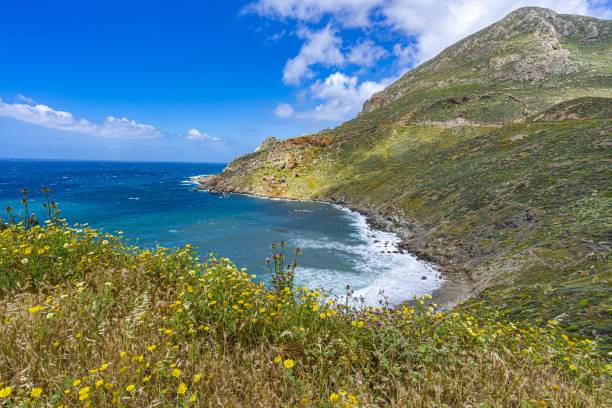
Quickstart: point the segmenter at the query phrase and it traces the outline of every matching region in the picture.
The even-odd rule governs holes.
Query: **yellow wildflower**
[[[39,398],[43,391],[42,388],[38,387],[36,387],[32,389],[30,393],[30,396],[34,398]]]
[[[282,359],[283,358],[279,355],[278,355],[274,358],[274,362],[276,363],[280,363]]]
[[[290,368],[294,367],[295,363],[292,359],[286,359],[283,364],[286,369],[292,369]]]
[[[4,398],[8,397],[11,393],[12,391],[12,387],[8,386],[4,387],[5,388],[0,389],[0,398]]]
[[[105,382],[101,379],[95,382],[96,389],[97,388],[103,385],[104,383]]]
[[[199,373],[195,374],[193,378],[193,382],[196,383],[200,382],[200,381],[202,377],[203,376]]]
[[[152,351],[151,352],[155,350],[158,347],[155,345],[150,345],[147,347],[148,351]]]
[[[184,395],[186,393],[187,389],[187,387],[185,383],[181,382],[178,387],[177,389],[177,393],[180,395]]]
[[[131,392],[135,390],[135,386],[134,384],[129,384],[125,389],[127,392]]]
[[[197,399],[197,398],[196,394],[192,394],[189,398],[190,403],[191,402],[195,402]]]
[[[28,308],[28,312],[31,314],[34,314],[42,310],[43,310],[43,306],[37,305]]]
[[[329,398],[328,398],[330,402],[335,403],[337,403],[339,401],[340,397],[337,393],[334,393],[330,394]]]
[[[179,378],[181,375],[181,370],[177,368],[175,368],[171,371],[171,375],[174,377]]]

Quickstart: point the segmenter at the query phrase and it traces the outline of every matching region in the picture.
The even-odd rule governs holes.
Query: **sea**
[[[256,280],[268,283],[270,278],[266,261],[271,255],[271,245],[283,241],[287,244],[286,252],[291,253],[296,247],[301,249],[296,272],[296,284],[328,290],[332,296],[343,297],[349,291],[371,306],[384,302],[396,304],[438,289],[444,281],[435,268],[409,254],[396,252],[399,237],[391,233],[372,229],[363,215],[335,205],[320,202],[267,199],[235,194],[213,194],[196,190],[191,176],[219,174],[226,165],[214,163],[188,163],[28,160],[0,159],[0,205],[5,219],[8,205],[21,212],[21,188],[29,189],[30,210],[41,220],[46,219],[41,188],[49,187],[52,201],[57,202],[64,218],[71,224],[85,223],[108,232],[121,231],[130,243],[144,247],[179,247],[189,243],[203,256],[212,253],[229,258],[239,267],[243,267],[256,276]]]

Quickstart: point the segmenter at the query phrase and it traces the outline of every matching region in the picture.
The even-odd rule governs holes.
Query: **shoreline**
[[[454,268],[441,265],[431,257],[424,253],[414,250],[400,225],[395,224],[382,216],[339,200],[319,198],[307,199],[274,197],[246,192],[230,191],[212,191],[202,187],[204,180],[219,175],[199,175],[190,178],[196,186],[193,191],[202,191],[213,195],[232,194],[261,199],[270,200],[305,202],[314,202],[333,205],[345,210],[362,215],[370,229],[395,234],[399,239],[399,243],[394,244],[396,250],[403,254],[410,255],[420,262],[431,268],[440,275],[442,281],[439,287],[434,290],[430,294],[435,302],[443,309],[449,309],[462,302],[474,296],[474,287],[467,280],[465,275]],[[410,301],[403,301],[402,304]]]

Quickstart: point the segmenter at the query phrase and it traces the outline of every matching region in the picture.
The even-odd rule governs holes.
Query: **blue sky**
[[[409,68],[429,58],[447,46],[524,5],[541,5],[565,12],[611,18],[610,1],[566,0],[509,1],[487,0],[363,0],[151,1],[42,1],[22,0],[0,3],[0,157],[123,160],[204,161],[223,162],[254,149],[265,136],[291,137],[333,126],[354,116],[371,93],[381,90]]]

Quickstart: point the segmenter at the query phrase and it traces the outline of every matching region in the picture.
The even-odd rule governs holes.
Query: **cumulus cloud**
[[[297,56],[287,61],[283,73],[283,81],[287,84],[297,85],[305,78],[312,77],[313,73],[310,67],[316,64],[320,64],[326,66],[341,65],[344,61],[344,57],[340,49],[342,41],[336,34],[334,29],[328,25],[318,31],[312,31],[306,28],[302,28],[298,30],[298,35],[305,40],[305,41]]]
[[[365,26],[370,24],[370,13],[373,8],[378,6],[381,0],[260,0],[249,4],[242,10],[242,13],[255,13],[267,17],[283,19],[295,19],[311,23],[318,22],[325,16],[330,14],[333,15],[345,25],[351,27]]]
[[[186,136],[185,134],[185,139],[189,140],[202,142],[211,141],[220,141],[221,139],[217,137],[212,136],[209,134],[204,132],[200,132],[197,128],[192,128],[188,130]]]
[[[312,110],[295,113],[296,117],[302,119],[311,119],[325,121],[336,121],[346,119],[354,115],[360,111],[364,102],[372,96],[373,94],[382,90],[392,82],[391,78],[383,80],[379,82],[371,81],[366,81],[360,82],[356,76],[349,76],[340,72],[335,72],[323,80],[316,81],[310,88],[310,92],[313,99],[320,101]]]
[[[387,51],[370,40],[365,40],[352,47],[346,59],[351,63],[356,65],[370,67],[376,64],[379,60],[387,55]]]
[[[420,63],[434,56],[443,49],[466,36],[491,24],[517,8],[525,6],[537,6],[550,8],[561,13],[581,14],[610,19],[612,12],[607,0],[517,0],[513,1],[501,0],[258,0],[247,6],[245,12],[257,13],[261,16],[286,20],[291,19],[304,24],[316,23],[327,17],[333,20],[335,26],[342,28],[363,27],[372,27],[374,20],[378,25],[415,40],[414,45],[410,51],[411,63]],[[406,54],[401,54],[402,58],[406,59]]]
[[[273,112],[275,116],[282,118],[287,118],[293,116],[295,112],[294,113],[294,109],[290,104],[284,103],[279,103]]]
[[[3,102],[0,98],[0,116],[9,117],[20,121],[29,123],[48,128],[89,135],[108,138],[143,139],[154,139],[162,137],[161,132],[151,125],[141,124],[126,118],[117,118],[109,115],[102,124],[98,124],[85,119],[80,119],[76,118],[69,112],[56,110],[46,105],[41,104],[19,103],[9,103]]]

